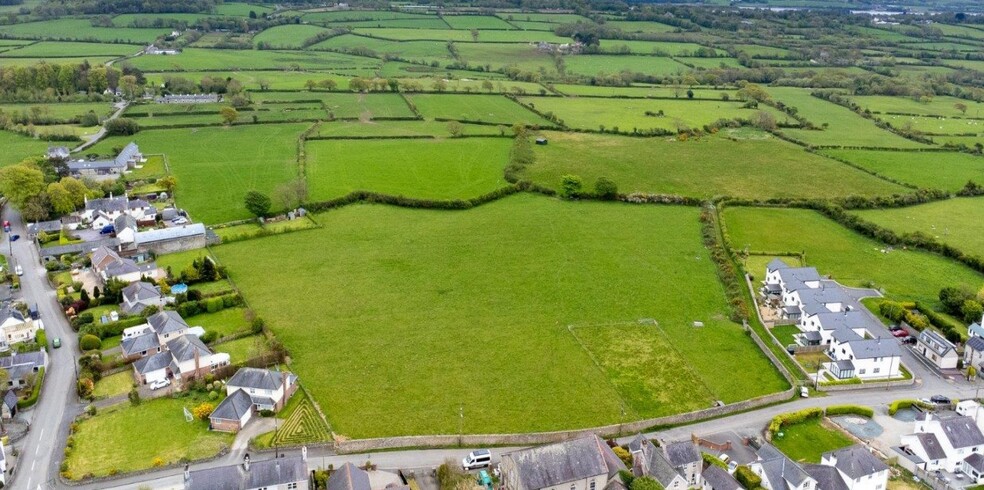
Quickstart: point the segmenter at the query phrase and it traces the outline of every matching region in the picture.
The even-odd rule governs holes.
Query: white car
[[[800,391],[800,397],[803,398],[809,398],[809,391],[807,387],[805,386],[801,386]]]
[[[24,272],[23,271],[22,267],[19,265],[18,264],[15,268],[15,272],[17,276],[22,276]]]
[[[151,390],[155,390],[169,386],[171,382],[167,379],[162,379],[164,380],[158,380],[150,383],[150,386],[149,384]]]
[[[727,463],[727,469],[728,473],[733,475],[739,465],[736,461],[733,460]]]
[[[179,217],[171,220],[173,224],[178,225],[186,224],[189,221],[185,218],[183,217]]]

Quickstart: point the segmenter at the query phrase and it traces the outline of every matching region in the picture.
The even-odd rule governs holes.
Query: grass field
[[[626,50],[631,53],[647,55],[658,53],[663,56],[689,56],[702,47],[701,45],[695,43],[642,41],[614,39],[605,39],[600,41],[599,46],[602,52],[622,52]]]
[[[557,189],[564,174],[573,174],[582,177],[589,191],[599,177],[606,177],[616,182],[621,193],[642,192],[673,194],[706,198],[719,195],[753,198],[786,197],[823,197],[890,194],[905,191],[903,187],[886,182],[835,161],[810,154],[791,144],[775,139],[731,141],[719,135],[684,142],[663,138],[641,138],[580,134],[546,133],[550,144],[536,147],[537,161],[526,169],[528,179]],[[783,165],[773,165],[780,160]]]
[[[553,124],[520,105],[504,97],[496,95],[467,95],[427,94],[416,94],[407,96],[422,116],[429,119],[438,118],[497,123],[508,125],[519,123],[546,125]]]
[[[900,181],[927,188],[937,188],[956,192],[970,180],[980,183],[984,181],[984,161],[981,157],[957,152],[938,153],[934,152],[908,152],[865,150],[824,150],[822,153],[846,160],[877,173]]]
[[[61,40],[128,42],[143,44],[148,44],[153,42],[160,36],[170,33],[171,29],[157,28],[150,28],[142,29],[115,27],[111,28],[93,27],[89,19],[70,19],[59,19],[0,26],[0,35],[15,38]]]
[[[37,114],[39,118],[50,119],[55,122],[63,123],[83,115],[90,111],[93,111],[100,116],[108,116],[112,111],[112,104],[95,102],[96,103],[59,103],[17,104],[0,104],[0,110],[9,114],[15,112],[23,114]]]
[[[363,50],[371,50],[366,54],[373,54],[377,56],[397,56],[406,60],[430,62],[435,60],[442,64],[450,63],[453,59],[445,43],[437,41],[393,41],[353,35],[344,35],[331,38],[307,48],[313,50],[332,50],[343,51],[356,49]]]
[[[320,94],[315,97],[322,101],[326,110],[336,118],[357,118],[361,120],[368,120],[381,117],[415,117],[403,97],[398,94],[387,93],[379,94],[331,93],[333,94]]]
[[[373,122],[351,121],[336,121],[321,124],[316,132],[320,136],[340,137],[359,136],[425,136],[446,137],[450,136],[447,122],[433,121],[379,121]],[[500,128],[488,125],[481,125],[461,124],[463,135],[500,135]]]
[[[251,303],[290,350],[294,369],[324,410],[337,433],[357,437],[457,431],[459,406],[464,408],[464,433],[569,429],[619,421],[622,395],[612,384],[619,371],[606,357],[607,371],[598,370],[567,328],[654,318],[681,355],[722,400],[732,401],[782,389],[782,381],[738,326],[726,321],[723,291],[698,234],[697,208],[637,206],[597,203],[568,203],[533,195],[518,195],[464,212],[409,210],[385,206],[355,205],[317,216],[320,230],[218,246],[215,251]],[[700,404],[689,398],[666,404],[642,400],[626,408],[628,418],[679,411]],[[496,376],[477,379],[469,376],[477,364],[496,370]],[[276,278],[291,278],[298,294],[283,295]],[[594,345],[600,356],[612,351],[601,340]],[[720,372],[743,372],[727,382]],[[705,320],[706,328],[693,329],[691,321]],[[638,376],[640,367],[626,366],[625,370]],[[651,346],[655,353],[666,346],[660,341]],[[628,296],[617,293],[629,287],[636,292]]]
[[[73,479],[77,479],[87,472],[97,476],[106,476],[114,470],[128,472],[152,468],[155,458],[160,458],[166,463],[176,463],[183,458],[194,460],[215,455],[224,447],[229,446],[235,437],[231,434],[208,431],[208,422],[196,420],[186,423],[182,407],[190,409],[204,401],[204,397],[169,398],[165,397],[146,401],[132,408],[128,403],[100,411],[96,416],[80,423],[76,432],[72,437],[75,442],[74,450],[65,459]],[[167,437],[140,438],[132,435],[145,431],[147,427],[154,427],[167,433]]]
[[[903,208],[859,211],[855,213],[867,220],[901,233],[923,232],[970,254],[984,257],[984,198],[955,198],[952,199]]]
[[[116,56],[131,55],[140,51],[144,47],[137,45],[70,42],[40,42],[1,53],[0,57],[28,57],[37,58],[54,57],[52,58],[91,56]],[[52,59],[52,63],[60,63],[59,59]]]
[[[965,285],[976,291],[984,284],[984,277],[966,267],[937,255],[924,252],[897,249],[886,253],[884,245],[850,231],[816,212],[798,209],[728,208],[723,213],[730,234],[732,246],[740,248],[748,247],[754,251],[805,251],[807,265],[816,267],[822,273],[848,286],[873,286],[881,290],[888,298],[898,300],[917,300],[939,307],[938,292],[943,287]]]
[[[676,27],[655,22],[616,21],[610,21],[605,24],[607,25],[616,27],[627,33],[645,33],[649,34],[656,33],[673,32],[676,28]]]
[[[324,28],[312,25],[294,24],[288,24],[271,27],[261,32],[253,37],[254,46],[264,42],[271,47],[285,49],[299,49],[305,40],[326,31]]]
[[[292,51],[254,50],[244,50],[188,48],[178,55],[170,56],[141,56],[130,61],[134,66],[146,71],[198,71],[209,70],[230,71],[268,69],[324,69],[347,70],[371,70],[379,67],[381,61],[368,58],[351,56],[339,53]],[[274,78],[278,72],[270,72],[270,78]]]
[[[480,30],[485,29],[514,29],[514,27],[507,22],[495,16],[467,15],[446,15],[441,17],[453,29],[476,29]]]
[[[28,157],[36,156],[40,157],[44,155],[48,146],[47,142],[38,140],[6,131],[0,131],[0,146],[3,150],[0,154],[0,166],[4,166],[18,163]]]
[[[783,48],[768,46],[749,44],[737,44],[733,46],[737,51],[743,52],[752,57],[767,58],[783,58],[791,55],[793,53],[790,50]]]
[[[374,140],[366,141],[350,140],[308,141],[307,146],[307,177],[312,200],[325,200],[341,196],[356,190],[368,190],[387,194],[429,199],[451,199],[476,197],[506,185],[502,170],[508,162],[511,140],[504,138],[441,140]]]
[[[582,95],[591,96],[626,97],[638,97],[642,98],[653,97],[687,99],[688,86],[641,86],[619,87],[557,84],[553,87],[561,93],[574,96]],[[696,87],[693,90],[695,99],[722,100],[725,93],[730,99],[736,99],[736,89],[716,89],[709,87]]]
[[[296,175],[296,139],[310,124],[294,123],[199,128],[171,129],[143,131],[132,137],[121,138],[117,137],[107,138],[94,147],[95,153],[106,154],[113,147],[134,139],[145,153],[167,153],[172,173],[179,179],[176,194],[177,203],[189,211],[194,220],[212,224],[251,217],[242,202],[246,192],[253,189],[270,194],[278,184],[288,181]]]
[[[234,340],[213,345],[212,347],[214,352],[226,353],[230,355],[230,359],[233,364],[240,363],[270,352],[265,338],[261,335],[251,335]]]
[[[215,331],[220,338],[226,336],[242,332],[250,328],[246,321],[244,315],[245,309],[237,307],[235,308],[229,308],[213,313],[205,313],[185,318],[186,323],[190,326],[201,326],[207,331]]]
[[[397,28],[383,28],[361,27],[354,30],[358,33],[364,34],[383,39],[402,40],[429,40],[467,42],[472,42],[473,39],[469,30],[464,30]],[[485,31],[480,34],[479,41],[494,42],[513,42],[520,43],[540,41],[555,43],[567,43],[571,39],[557,36],[551,32],[539,31],[525,31],[513,30],[511,31]]]
[[[261,83],[269,86],[269,90],[296,90],[303,89],[308,80],[319,81],[327,79],[334,79],[339,86],[344,86],[350,77],[346,77],[325,72],[299,71],[189,71],[178,73],[145,73],[146,77],[150,83],[158,84],[163,83],[165,76],[175,76],[199,82],[203,77],[233,78],[242,83],[247,90],[257,91],[252,95],[261,94]]]
[[[782,428],[783,436],[774,438],[772,443],[793,461],[816,464],[820,462],[822,453],[847,447],[853,445],[853,440],[839,431],[825,426],[820,419],[814,419]]]
[[[684,73],[690,71],[690,68],[670,58],[649,56],[586,55],[570,57],[565,59],[566,71],[570,73],[588,76],[594,76],[602,74],[617,74],[623,71],[653,75],[671,75]]]

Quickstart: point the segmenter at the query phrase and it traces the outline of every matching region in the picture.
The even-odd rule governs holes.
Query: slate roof
[[[808,267],[792,268],[788,267],[780,270],[780,275],[785,287],[789,291],[794,291],[804,289],[809,289],[805,282],[821,281],[820,273],[813,267]]]
[[[161,298],[161,293],[154,285],[143,281],[137,281],[125,287],[122,291],[124,300],[131,303],[143,300],[152,300]]]
[[[22,313],[18,310],[9,306],[7,306],[0,309],[0,324],[4,323],[10,319],[13,319],[22,323],[26,321]]]
[[[889,339],[866,339],[849,342],[848,343],[856,359],[866,359],[901,356],[901,350],[896,342]]]
[[[185,480],[184,485],[185,490],[242,490],[243,471],[241,466],[236,465],[197,470],[189,472],[189,478]]]
[[[984,337],[984,326],[982,326],[980,322],[976,322],[969,325],[968,330],[968,334],[972,337]]]
[[[804,304],[816,303],[825,304],[838,303],[847,304],[851,303],[851,299],[840,287],[832,286],[826,286],[828,287],[813,288],[801,291],[800,297]]]
[[[837,312],[824,311],[817,314],[817,319],[820,325],[821,329],[833,331],[843,328],[853,329],[860,328],[869,328],[875,325],[872,319],[862,311],[858,310],[849,310],[851,311]]]
[[[851,329],[841,329],[833,332],[832,337],[835,340],[839,343],[857,342],[863,340],[863,338]]]
[[[18,398],[12,389],[7,391],[3,398],[3,404],[9,409],[14,409],[17,405]]]
[[[849,490],[848,486],[835,467],[824,465],[810,464],[803,466],[804,471],[817,482],[816,490]]]
[[[626,469],[624,465],[607,445],[597,436],[592,435],[563,442],[514,452],[503,456],[514,462],[519,479],[523,482],[524,487],[531,490],[544,488],[564,483],[601,475],[613,475],[619,471]]]
[[[641,454],[636,457],[634,463],[635,468],[640,474],[636,476],[648,475],[652,477],[660,483],[664,488],[668,488],[674,479],[681,476],[663,453],[649,439],[644,439],[641,443]]]
[[[833,466],[853,480],[878,473],[887,470],[888,466],[868,450],[861,446],[856,445],[850,447],[825,453],[822,456],[823,461],[834,457],[835,461]]]
[[[33,352],[17,353],[6,357],[0,358],[0,367],[5,369],[17,366],[42,367],[45,363],[45,353],[40,351]]]
[[[42,231],[48,233],[60,232],[63,223],[59,220],[51,220],[49,221],[45,221],[33,223],[29,223],[27,226],[27,233],[34,235]]]
[[[968,465],[979,472],[984,472],[984,456],[979,453],[973,453],[963,460],[968,464]]]
[[[854,364],[849,360],[839,360],[835,362],[839,372],[851,371],[855,370]]]
[[[946,454],[937,437],[931,433],[920,433],[915,435],[930,460],[939,460],[946,459]]]
[[[694,443],[690,441],[680,441],[665,445],[665,449],[667,458],[673,467],[678,467],[697,462],[701,462],[702,458],[699,451]]]
[[[965,347],[979,352],[984,351],[984,337],[973,336],[966,342]]]
[[[147,332],[139,335],[121,340],[121,350],[126,357],[146,351],[156,350],[160,345],[158,335],[152,332]]]
[[[170,333],[178,332],[190,328],[177,311],[165,310],[148,317],[148,323],[158,334],[163,335]]]
[[[947,355],[951,351],[955,351],[955,346],[941,335],[930,329],[927,329],[920,332],[918,339],[919,341],[928,347],[938,355],[943,356]]]
[[[252,410],[253,404],[252,400],[248,394],[242,390],[237,390],[221,401],[212,413],[209,419],[226,420],[240,420],[247,413]]]
[[[779,258],[775,258],[767,264],[767,271],[770,272],[777,270],[790,268],[791,267]]]
[[[227,381],[227,386],[268,390],[274,391],[280,388],[283,383],[282,374],[280,371],[247,367],[242,367]]]
[[[131,259],[120,259],[106,265],[103,270],[108,277],[114,277],[127,274],[144,272],[152,269],[145,266],[141,266]]]
[[[279,458],[252,463],[246,478],[245,488],[262,488],[300,481],[305,481],[308,477],[308,467],[301,457],[291,457],[289,458]]]
[[[351,463],[346,463],[331,475],[327,484],[327,490],[371,490],[370,481],[368,475],[364,470],[360,469]]]
[[[952,447],[956,449],[980,445],[984,445],[984,435],[971,417],[966,416],[962,416],[938,421],[941,427]]]
[[[133,365],[137,372],[141,374],[147,374],[151,372],[166,368],[172,365],[173,361],[173,358],[170,352],[166,351],[139,359]]]
[[[137,222],[131,215],[123,213],[114,220],[114,229],[117,234],[125,229],[132,229],[135,231],[137,228]]]
[[[70,152],[68,148],[64,146],[49,146],[46,153],[48,158],[61,158],[59,159],[69,158]]]
[[[765,476],[770,483],[773,490],[785,490],[787,487],[787,482],[794,487],[800,486],[804,481],[811,477],[802,468],[770,444],[765,444],[758,450],[758,455],[760,459],[759,463],[762,467]]]
[[[710,464],[707,468],[702,471],[702,476],[706,484],[710,486],[712,490],[742,490],[742,487],[736,479],[725,470],[714,464]]]
[[[122,212],[126,210],[128,202],[128,197],[125,195],[106,198],[88,199],[85,204],[85,209],[92,211],[115,212]]]
[[[136,233],[134,240],[138,246],[149,243],[171,240],[201,235],[205,235],[206,229],[204,225],[199,223],[185,225],[151,230]]]
[[[148,201],[141,199],[133,199],[128,202],[128,209],[145,209],[151,207],[150,203]]]
[[[176,362],[181,362],[194,359],[196,351],[200,357],[210,356],[213,352],[195,335],[185,334],[167,342],[167,348],[171,353]]]

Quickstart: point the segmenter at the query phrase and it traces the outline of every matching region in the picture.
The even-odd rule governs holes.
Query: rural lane
[[[85,137],[86,141],[82,143],[82,144],[71,150],[73,153],[82,151],[98,142],[106,133],[105,122],[111,120],[118,118],[128,106],[128,101],[122,101],[114,104],[113,106],[116,110],[111,116],[104,121],[98,132],[93,135]]]

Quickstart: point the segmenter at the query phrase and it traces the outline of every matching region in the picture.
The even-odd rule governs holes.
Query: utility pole
[[[458,443],[461,447],[463,444],[463,427],[464,419],[463,408],[463,404],[459,404],[459,439]]]

